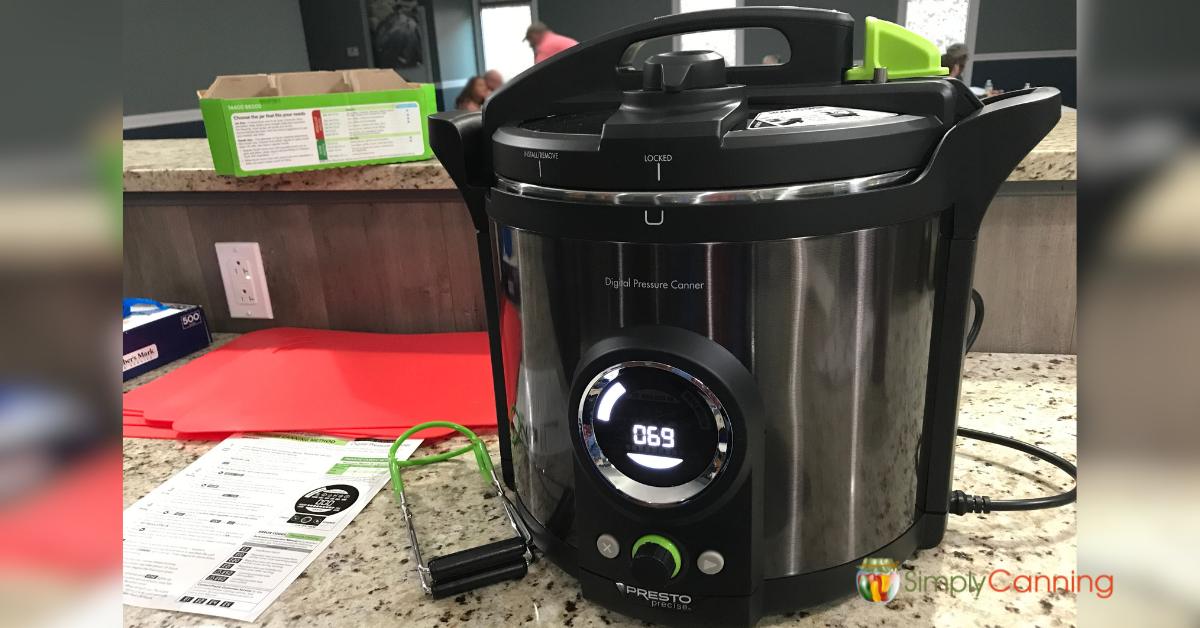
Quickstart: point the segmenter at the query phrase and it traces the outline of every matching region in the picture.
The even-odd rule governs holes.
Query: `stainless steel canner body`
[[[732,353],[753,376],[765,410],[763,543],[776,549],[764,555],[763,577],[779,578],[837,566],[873,552],[903,535],[918,518],[918,462],[925,411],[930,340],[934,321],[936,249],[940,240],[938,219],[932,218],[832,235],[751,242],[667,244],[629,243],[557,238],[491,223],[504,375],[507,384],[513,473],[520,502],[540,527],[573,547],[579,547],[573,516],[572,378],[581,356],[591,345],[628,328],[648,325],[678,327],[706,336]]]

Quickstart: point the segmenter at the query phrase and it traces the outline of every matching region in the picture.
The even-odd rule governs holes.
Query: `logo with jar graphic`
[[[899,563],[893,559],[885,558],[865,558],[856,572],[856,589],[861,597],[866,601],[878,603],[886,603],[894,599],[900,590],[901,580],[898,573]]]

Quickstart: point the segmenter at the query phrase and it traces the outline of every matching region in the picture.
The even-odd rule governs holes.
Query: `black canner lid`
[[[718,54],[703,50],[656,54],[644,63],[642,88],[623,92],[619,106],[602,104],[595,109],[547,116],[503,125],[493,135],[496,174],[512,180],[539,185],[587,190],[692,190],[757,187],[845,179],[921,168],[946,129],[937,115],[913,115],[889,111],[886,97],[860,101],[874,109],[817,104],[807,105],[752,103],[744,86],[726,84],[724,60]]]
[[[674,191],[756,188],[861,178],[923,168],[947,130],[982,106],[961,82],[892,67],[898,80],[888,80],[888,70],[877,66],[875,78],[864,81],[851,55],[855,21],[845,13],[811,9],[760,7],[673,16],[611,33],[568,50],[527,70],[491,97],[483,109],[483,134],[492,141],[489,169],[500,178],[526,184],[578,190],[619,191]],[[728,66],[720,55],[703,49],[660,53],[636,65],[630,52],[653,37],[710,29],[776,28],[788,42],[791,58],[781,65]],[[868,19],[868,29],[882,22]]]
[[[1008,174],[1059,119],[1061,98],[1053,87],[1018,90],[980,102],[961,81],[947,78],[934,45],[894,24],[867,17],[863,62],[857,66],[852,57],[854,19],[841,12],[789,7],[744,7],[667,16],[605,34],[553,56],[514,78],[486,101],[482,113],[450,112],[429,116],[430,144],[464,194],[477,229],[487,229],[489,221],[573,237],[647,241],[747,240],[833,233],[908,220],[951,207],[955,237],[975,236],[988,203]],[[726,66],[723,59],[710,51],[686,51],[657,55],[637,65],[631,52],[644,42],[696,32],[770,27],[784,36],[791,56],[780,65]],[[689,221],[675,221],[672,230],[639,229],[659,225],[641,206],[689,206]],[[737,220],[723,219],[732,207]],[[803,207],[831,211],[791,211]]]

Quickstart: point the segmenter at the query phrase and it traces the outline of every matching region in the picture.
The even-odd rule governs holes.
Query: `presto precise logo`
[[[638,598],[653,608],[660,608],[679,611],[691,611],[692,597],[688,595],[649,590],[618,582],[615,584],[618,591],[628,597]]]

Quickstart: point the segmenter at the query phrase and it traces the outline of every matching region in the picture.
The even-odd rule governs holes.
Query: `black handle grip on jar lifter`
[[[436,600],[491,584],[523,578],[533,558],[530,534],[520,521],[516,508],[505,492],[496,473],[485,444],[473,431],[461,425],[446,421],[433,421],[416,425],[404,432],[393,444],[388,453],[388,461],[394,497],[401,510],[421,588]],[[402,468],[426,465],[445,461],[469,453],[474,455],[481,476],[495,496],[504,512],[514,536],[426,560],[421,550],[412,510],[408,501],[401,472]],[[467,437],[469,444],[454,450],[413,459],[398,460],[397,453],[402,444],[413,435],[428,428],[450,428]]]

